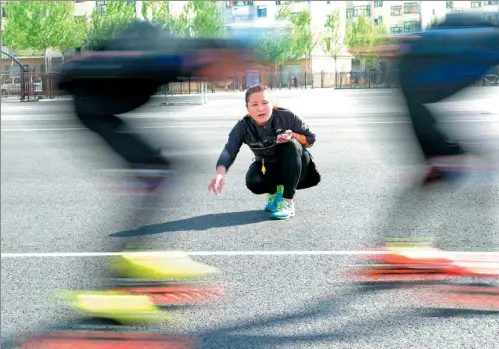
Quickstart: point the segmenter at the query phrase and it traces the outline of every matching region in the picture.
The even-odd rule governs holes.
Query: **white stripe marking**
[[[344,255],[348,256],[371,255],[375,254],[380,255],[387,254],[387,252],[381,251],[359,251],[351,250],[341,251],[336,251],[197,251],[187,252],[173,251],[129,252],[125,254],[158,255],[178,255],[201,256],[340,256]],[[123,252],[49,252],[45,253],[2,253],[0,258],[42,258],[65,257],[102,257],[123,255]],[[441,252],[444,254],[482,256],[495,257],[499,257],[499,252],[472,252],[453,251],[449,252]]]

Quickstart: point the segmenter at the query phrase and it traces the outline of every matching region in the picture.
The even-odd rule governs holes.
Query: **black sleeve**
[[[237,155],[238,154],[243,143],[243,134],[242,121],[239,121],[233,128],[230,133],[227,143],[226,143],[222,152],[216,164],[216,168],[221,165],[222,165],[228,170],[235,160]]]
[[[307,143],[307,147],[311,147],[315,142],[316,138],[315,134],[311,131],[306,123],[297,115],[289,111],[287,112],[290,113],[291,123],[292,127],[291,128],[292,132],[305,136]]]

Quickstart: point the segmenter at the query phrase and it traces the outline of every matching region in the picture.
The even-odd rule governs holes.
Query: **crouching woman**
[[[266,87],[259,85],[250,88],[246,91],[245,100],[248,114],[233,127],[226,144],[216,164],[216,173],[209,186],[209,190],[220,194],[225,182],[227,172],[235,160],[243,143],[248,145],[256,157],[246,173],[246,187],[255,194],[267,194],[267,203],[264,210],[271,212],[270,219],[286,219],[295,215],[294,197],[297,190],[309,188],[317,185],[321,179],[311,155],[307,149],[315,143],[315,136],[301,118],[289,110],[273,106],[270,94]]]

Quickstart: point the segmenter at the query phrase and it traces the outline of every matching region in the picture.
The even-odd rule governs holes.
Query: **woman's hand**
[[[277,143],[279,144],[286,143],[290,141],[291,141],[293,134],[294,133],[290,130],[286,130],[285,132],[277,136]]]
[[[213,193],[219,194],[221,193],[226,181],[226,172],[225,168],[219,168],[221,169],[217,169],[217,173],[216,174],[212,179],[210,183],[208,188],[210,192],[215,192]]]

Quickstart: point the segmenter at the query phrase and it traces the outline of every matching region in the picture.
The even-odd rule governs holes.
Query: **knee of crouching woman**
[[[293,138],[289,142],[283,143],[279,145],[281,148],[283,155],[286,154],[294,154],[298,153],[301,154],[303,148],[302,146],[297,140]]]

